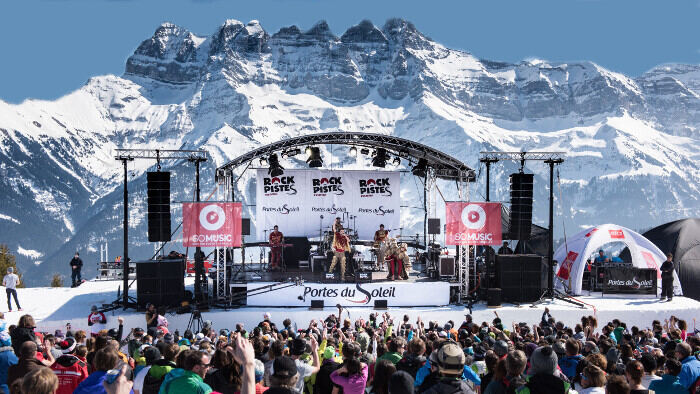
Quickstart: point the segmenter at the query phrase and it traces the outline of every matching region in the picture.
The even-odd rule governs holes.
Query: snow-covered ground
[[[673,315],[690,323],[700,315],[700,302],[682,297],[675,297],[671,303],[660,303],[657,299],[644,297],[626,298],[594,294],[577,298],[590,305],[583,309],[561,301],[547,302],[535,308],[527,306],[519,307],[507,304],[497,309],[488,309],[483,302],[475,306],[472,315],[476,321],[493,320],[495,310],[507,326],[514,322],[538,323],[545,306],[549,307],[553,317],[570,325],[577,323],[583,315],[596,315],[601,323],[617,318],[626,322],[628,326],[649,327],[653,319],[664,320]],[[87,318],[91,306],[115,301],[121,281],[89,281],[77,288],[36,288],[18,289],[19,300],[24,309],[20,312],[4,313],[8,324],[16,324],[20,316],[25,313],[31,314],[37,322],[37,329],[41,331],[52,331],[64,328],[69,321],[74,329],[87,329]],[[286,308],[244,307],[230,310],[216,309],[202,312],[203,319],[212,321],[214,327],[221,328],[225,327],[232,328],[241,321],[250,329],[263,319],[263,313],[270,312],[273,320],[279,325],[287,316],[297,323],[300,328],[307,326],[311,319],[320,319],[338,311],[333,307],[312,311],[307,308]],[[460,306],[390,308],[389,312],[398,318],[406,313],[414,321],[419,315],[424,321],[435,320],[442,322],[449,320],[461,322],[468,310]],[[144,313],[131,310],[118,310],[107,313],[108,327],[117,327],[116,316],[122,316],[125,320],[125,332],[134,327],[145,327]],[[167,316],[171,329],[183,330],[187,326],[190,314]],[[351,319],[368,316],[374,310],[370,307],[346,307]],[[188,277],[185,286],[191,286],[193,279]],[[135,286],[130,293],[135,296]]]

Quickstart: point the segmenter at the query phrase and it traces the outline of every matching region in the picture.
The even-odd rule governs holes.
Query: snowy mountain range
[[[259,23],[228,20],[209,36],[202,36],[165,22],[128,57],[124,74],[93,77],[77,90],[55,101],[28,100],[18,105],[0,102],[0,240],[18,254],[20,268],[28,285],[47,285],[52,273],[68,274],[68,262],[75,250],[81,250],[87,276],[94,275],[101,244],[109,243],[110,259],[121,253],[122,167],[114,158],[116,148],[206,149],[212,158],[202,169],[203,197],[214,191],[213,168],[255,147],[291,136],[326,131],[356,131],[391,134],[428,144],[460,159],[477,170],[481,177],[470,191],[473,200],[482,200],[485,176],[478,162],[480,150],[568,152],[556,183],[557,237],[587,225],[612,222],[639,230],[683,217],[700,216],[700,65],[663,64],[634,79],[589,62],[555,63],[532,59],[515,64],[486,60],[436,43],[406,21],[393,18],[380,27],[366,20],[336,37],[324,21],[305,31],[293,25],[270,35]],[[146,241],[145,173],[156,163],[136,160],[129,167],[131,257],[148,259],[154,247]],[[174,172],[172,201],[192,200],[194,168],[189,162],[162,162],[163,167]],[[402,196],[408,207],[401,212],[407,233],[416,233],[424,215],[412,211],[422,197],[410,176],[403,178]],[[535,223],[546,224],[548,168],[534,161],[525,169],[536,174]],[[508,174],[517,170],[518,163],[500,163],[492,167],[492,200],[508,200]],[[333,163],[348,168],[368,168],[368,158],[353,158],[335,148]],[[255,204],[252,171],[245,173],[238,185],[248,204]],[[282,166],[302,166],[303,160],[289,159]],[[454,193],[454,185],[444,184],[443,194]],[[252,216],[256,208],[247,206],[246,213]],[[330,162],[329,150],[324,149],[326,164]],[[179,206],[173,203],[173,212],[178,218]]]

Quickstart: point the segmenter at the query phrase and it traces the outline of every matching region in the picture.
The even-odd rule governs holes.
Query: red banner
[[[610,237],[612,239],[624,239],[625,237],[623,231],[620,229],[611,229],[607,231],[609,231]]]
[[[641,251],[641,253],[645,260],[647,267],[651,269],[655,269],[657,272],[657,278],[661,279],[661,273],[657,264],[652,254],[646,251]]]
[[[446,202],[446,245],[496,245],[501,243],[502,237],[501,204],[497,203],[475,202]]]
[[[571,269],[578,255],[576,252],[570,251],[565,259],[562,263],[556,275],[564,280],[568,280],[570,275]]]
[[[242,207],[241,203],[213,203],[202,202],[198,203],[183,203],[183,246],[188,247],[237,247],[241,246],[241,217]]]

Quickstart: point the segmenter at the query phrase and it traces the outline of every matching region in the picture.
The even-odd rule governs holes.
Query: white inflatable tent
[[[573,294],[580,295],[582,290],[582,281],[587,259],[596,254],[601,247],[609,243],[620,242],[625,244],[629,249],[634,267],[643,268],[657,268],[657,294],[660,294],[661,286],[661,280],[659,268],[666,259],[665,253],[663,252],[650,241],[638,233],[624,227],[612,224],[604,224],[594,227],[588,228],[570,238],[563,244],[559,246],[554,254],[554,260],[558,262],[555,272],[555,288],[559,290],[569,288]],[[676,272],[674,272],[674,295],[682,295],[682,289]]]

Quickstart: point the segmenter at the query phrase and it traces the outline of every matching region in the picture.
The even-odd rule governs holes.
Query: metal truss
[[[150,149],[115,149],[116,154],[115,157],[117,160],[132,159],[147,159],[164,160],[181,159],[207,161],[207,152],[203,150],[172,150]]]
[[[474,182],[476,178],[474,170],[455,158],[431,147],[405,139],[387,135],[367,133],[332,132],[328,133],[311,134],[282,140],[261,147],[246,153],[217,168],[217,178],[239,166],[248,163],[257,158],[266,157],[275,152],[285,152],[292,148],[314,145],[346,145],[361,148],[385,148],[390,155],[405,159],[411,158],[416,162],[420,159],[425,159],[429,167],[433,169],[437,177],[441,179]]]
[[[484,162],[488,161],[493,162],[504,160],[520,161],[525,160],[537,160],[541,161],[556,160],[562,160],[565,156],[565,152],[512,152],[482,151],[480,161]]]

